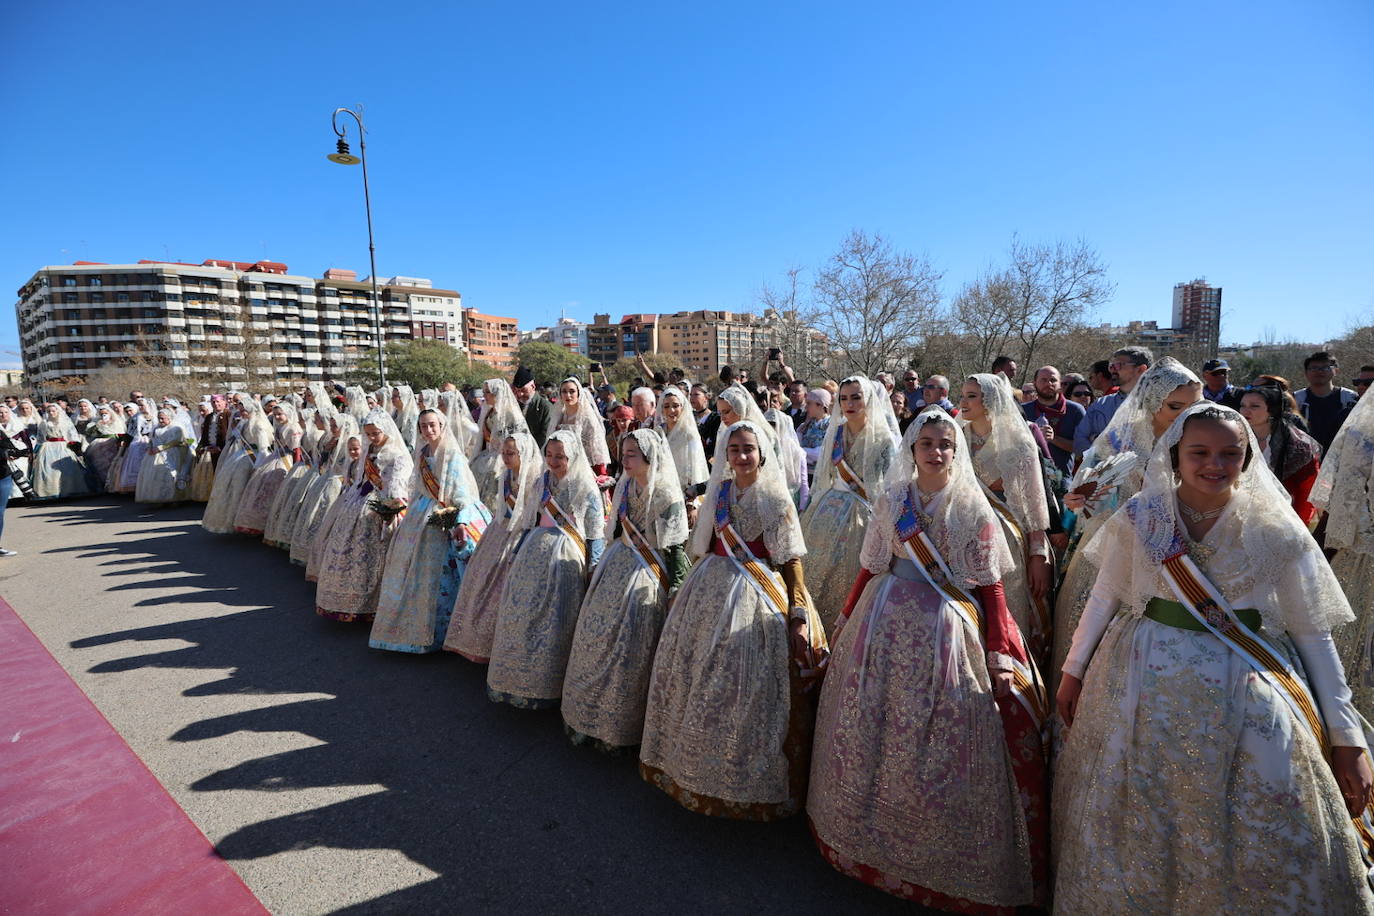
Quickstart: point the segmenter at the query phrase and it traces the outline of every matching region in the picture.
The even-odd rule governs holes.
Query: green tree
[[[538,384],[556,384],[566,377],[575,376],[585,382],[590,361],[584,356],[559,345],[546,342],[532,341],[521,344],[517,351],[516,356],[518,365],[529,369],[533,374]]]
[[[633,357],[623,357],[607,369],[607,376],[612,384],[619,386],[627,385],[637,377],[644,378],[651,386],[654,382]],[[652,372],[661,373],[666,377],[671,369],[685,369],[679,358],[671,354],[663,353],[642,354],[644,361]]]
[[[465,355],[445,342],[423,339],[390,341],[386,345],[386,376],[389,384],[408,384],[417,391],[423,388],[439,388],[445,383],[452,382],[464,388],[501,374],[497,369],[485,363],[468,361]],[[377,362],[375,350],[362,357],[349,375],[350,381],[369,387],[375,384],[377,377]]]

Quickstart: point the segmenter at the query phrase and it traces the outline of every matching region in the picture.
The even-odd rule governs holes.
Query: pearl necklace
[[[1226,505],[1211,510],[1201,511],[1195,509],[1178,499],[1177,504],[1180,509],[1188,520],[1194,524],[1219,517],[1225,509]]]

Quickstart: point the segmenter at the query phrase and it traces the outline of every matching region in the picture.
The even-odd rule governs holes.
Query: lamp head
[[[326,157],[331,161],[339,164],[350,165],[358,164],[361,160],[357,157],[351,154],[349,146],[344,138],[340,136],[337,142],[337,152]]]

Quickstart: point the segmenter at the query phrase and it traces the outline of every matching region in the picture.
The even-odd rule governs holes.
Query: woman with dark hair
[[[1306,429],[1306,421],[1302,419],[1296,399],[1292,396],[1292,387],[1288,380],[1282,376],[1271,374],[1263,374],[1256,377],[1251,384],[1251,388],[1276,388],[1282,392],[1284,401],[1286,405],[1285,409],[1305,431]]]
[[[1069,387],[1065,389],[1067,393],[1068,399],[1076,402],[1083,406],[1085,409],[1092,404],[1095,399],[1095,394],[1091,384],[1086,381],[1079,381],[1074,383]]]
[[[1320,444],[1301,428],[1297,414],[1289,410],[1286,401],[1288,397],[1279,387],[1255,387],[1244,392],[1239,408],[1261,445],[1264,458],[1290,495],[1293,507],[1304,523],[1311,526],[1317,511],[1308,498],[1318,474],[1322,452]]]

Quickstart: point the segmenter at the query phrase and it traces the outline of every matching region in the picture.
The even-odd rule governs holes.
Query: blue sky
[[[1172,284],[1201,276],[1225,287],[1223,340],[1324,339],[1374,312],[1374,201],[1368,161],[1374,142],[1374,5],[1365,0],[1225,3],[898,3],[493,4],[241,3],[203,13],[196,4],[58,2],[7,5],[0,21],[0,109],[8,139],[0,147],[0,185],[9,218],[0,223],[0,275],[13,293],[39,266],[83,259],[126,263],[140,258],[280,260],[313,277],[329,266],[368,270],[359,171],[330,164],[332,108],[365,103],[380,275],[426,275],[483,311],[517,316],[525,328],[568,314],[750,307],[759,288],[793,265],[818,266],[853,227],[880,233],[945,270],[947,294],[1003,253],[1014,232],[1029,241],[1084,237],[1101,252],[1119,289],[1098,320],[1168,319]],[[18,349],[13,318],[0,321],[0,351]]]

